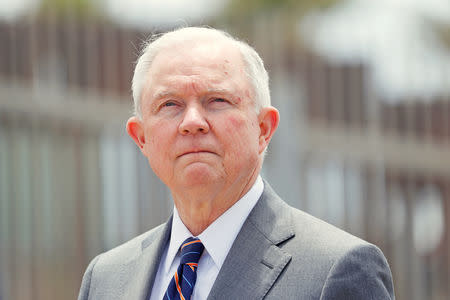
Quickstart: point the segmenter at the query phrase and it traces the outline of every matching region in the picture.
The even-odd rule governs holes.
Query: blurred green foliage
[[[89,17],[96,17],[100,16],[100,11],[94,1],[90,0],[41,0],[40,9],[40,13],[44,15],[50,14],[62,16],[66,16]]]
[[[446,50],[450,52],[450,25],[439,23],[433,22],[435,23],[432,23],[433,30],[435,31],[439,39],[439,40],[446,49]]]
[[[329,7],[337,2],[343,0],[244,0],[246,1],[238,0],[230,0],[227,10],[225,14],[234,16],[238,15],[242,16],[262,13],[277,12],[286,12],[297,15],[302,15],[311,10],[316,9],[321,9]]]

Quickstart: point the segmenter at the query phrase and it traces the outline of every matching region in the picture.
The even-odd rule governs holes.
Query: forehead
[[[244,63],[239,49],[231,42],[224,39],[213,39],[208,39],[193,40],[174,42],[162,48],[155,57],[148,72],[147,84],[151,84],[165,76],[182,76],[201,77],[231,79],[238,78],[242,80],[242,76],[246,75]]]

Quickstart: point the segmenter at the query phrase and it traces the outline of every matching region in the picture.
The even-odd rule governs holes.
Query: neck
[[[223,187],[218,187],[217,185],[205,187],[205,186],[198,190],[185,190],[180,193],[171,192],[180,217],[184,224],[195,237],[200,234],[219,217],[247,193],[251,188],[255,182],[260,170],[255,170],[248,180],[235,182],[231,186]]]

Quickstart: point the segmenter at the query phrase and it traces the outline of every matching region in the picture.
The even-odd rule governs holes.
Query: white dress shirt
[[[251,189],[238,201],[204,230],[198,237],[202,242],[205,248],[198,264],[196,283],[190,300],[203,300],[207,298],[225,259],[233,243],[243,224],[259,198],[263,192],[264,186],[262,179],[259,175]],[[189,237],[193,236],[180,219],[178,212],[174,205],[173,221],[170,241],[163,254],[161,259],[152,289],[150,300],[162,300],[168,286],[180,262],[180,256],[179,249],[184,240]]]

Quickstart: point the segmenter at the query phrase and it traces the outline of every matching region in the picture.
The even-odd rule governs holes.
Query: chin
[[[204,163],[195,163],[188,166],[181,172],[182,176],[181,180],[188,186],[192,186],[200,184],[205,184],[212,183],[216,181],[221,178],[218,174],[217,170],[216,170],[209,165]]]

